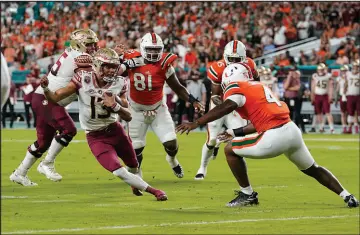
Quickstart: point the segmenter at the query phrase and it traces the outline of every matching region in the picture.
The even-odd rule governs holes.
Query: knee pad
[[[215,145],[213,146],[206,143],[206,147],[210,150],[214,149],[215,147]]]
[[[170,141],[172,142],[167,142],[163,143],[165,150],[168,154],[169,155],[172,157],[173,157],[177,154],[178,150],[178,146],[176,141]]]
[[[135,151],[138,163],[139,163],[139,166],[137,167],[140,167],[142,162],[143,158],[142,154],[144,147],[143,148],[135,149]]]
[[[73,136],[68,134],[58,134],[60,135],[56,135],[55,138],[55,139],[57,142],[65,147],[67,147],[73,138]]]
[[[29,146],[28,145],[28,150],[34,157],[39,158],[43,155],[42,154],[48,149],[42,148],[41,149],[37,141],[34,142],[34,143]]]

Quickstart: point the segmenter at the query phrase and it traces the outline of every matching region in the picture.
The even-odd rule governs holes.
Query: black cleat
[[[200,173],[196,174],[196,175],[194,179],[197,180],[203,180],[205,177],[205,175],[201,173]]]
[[[359,206],[359,201],[352,195],[348,195],[350,196],[346,196],[345,200],[344,200],[347,204],[349,208],[353,208],[354,206],[354,208]]]
[[[142,191],[134,187],[131,187],[132,189],[133,194],[137,196],[143,196],[143,193],[141,192]]]
[[[239,195],[234,199],[225,205],[228,207],[239,207],[251,205],[255,205],[259,204],[257,195],[259,194],[256,192],[254,192],[250,195],[248,195],[240,191],[235,191],[235,194]]]
[[[312,129],[308,132],[311,133],[315,133],[316,132],[315,128],[310,128]]]
[[[183,178],[184,174],[184,172],[180,164],[179,163],[176,167],[172,168],[174,173],[176,177],[181,178]]]

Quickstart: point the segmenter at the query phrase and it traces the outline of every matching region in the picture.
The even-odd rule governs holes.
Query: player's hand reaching
[[[116,105],[115,95],[113,95],[113,94],[109,92],[105,92],[103,96],[103,100],[102,102],[103,106],[110,108],[111,108]]]
[[[176,127],[176,132],[182,134],[183,134],[185,131],[187,135],[188,135],[190,131],[196,129],[199,125],[198,126],[197,122],[193,122],[191,123],[192,122],[188,123],[180,124],[180,125]]]
[[[117,53],[117,54],[122,55],[123,55],[126,49],[125,45],[123,44],[120,44],[116,45],[114,49]]]
[[[222,143],[231,141],[234,137],[234,136],[229,133],[229,130],[225,131],[217,135],[217,139]],[[232,131],[231,128],[230,131]]]
[[[202,114],[204,114],[205,110],[205,108],[203,104],[197,101],[193,103],[193,106],[195,110],[195,112]]]
[[[145,65],[144,58],[141,56],[133,58],[132,58],[124,61],[125,66],[128,68],[134,68],[139,67]]]
[[[47,76],[45,76],[41,78],[40,83],[41,87],[44,88],[48,87],[49,82]]]

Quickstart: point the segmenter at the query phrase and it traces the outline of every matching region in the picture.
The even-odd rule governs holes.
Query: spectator
[[[305,16],[304,15],[300,15],[299,18],[299,22],[297,23],[298,37],[301,40],[307,39],[309,36],[308,29],[309,31],[309,22],[305,20]]]
[[[280,47],[286,44],[286,35],[285,37],[286,27],[284,26],[276,26],[274,29],[275,34],[274,37],[274,44],[276,47]]]
[[[349,60],[344,50],[341,50],[337,53],[339,53],[339,57],[336,60],[336,64],[340,65],[344,65],[349,64]]]
[[[205,86],[201,80],[200,79],[200,74],[195,67],[191,71],[189,78],[187,81],[187,88],[189,92],[190,93],[196,98],[201,101],[201,102],[205,107],[206,101],[206,90]],[[194,108],[189,104],[191,103],[187,102],[186,107],[188,111],[188,120],[193,123],[194,117],[194,113],[195,115]]]
[[[40,70],[38,66],[34,64],[31,69],[31,73],[27,75],[26,79],[26,83],[20,88],[23,90],[24,96],[25,117],[26,118],[27,126],[29,129],[31,127],[30,122],[31,117],[30,114],[30,110],[31,108],[33,115],[31,116],[35,118],[34,119],[33,127],[36,127],[36,115],[35,115],[31,105],[32,96],[34,92],[39,85],[40,84],[40,80],[39,76],[40,74]]]
[[[16,103],[16,87],[14,82],[12,81],[11,80],[11,84],[9,96],[8,100],[7,100],[2,109],[2,114],[1,112],[2,120],[2,124],[3,128],[6,128],[6,117],[9,116],[10,116],[10,128],[13,128],[13,124],[15,119],[14,106]],[[7,111],[7,106],[9,106],[10,112],[9,114]]]
[[[289,61],[291,65],[295,65],[296,62],[295,61],[294,57],[290,55],[290,52],[288,51],[285,52],[286,57]]]
[[[51,57],[50,60],[50,64],[48,66],[48,71],[47,69],[48,73],[49,73],[52,67],[55,63],[55,61],[54,57]]]
[[[295,118],[299,120],[299,114],[300,116],[299,109],[300,101],[298,95],[300,88],[300,83],[301,85],[300,78],[300,73],[299,71],[292,68],[284,82],[284,87],[285,91],[284,96],[284,100],[288,107],[289,107],[291,120],[292,119],[295,123]]]
[[[301,50],[300,52],[299,65],[308,65],[309,63],[309,57],[303,53],[305,52]]]

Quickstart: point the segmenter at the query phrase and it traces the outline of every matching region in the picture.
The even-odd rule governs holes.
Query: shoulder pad
[[[164,53],[162,56],[161,61],[160,59],[162,69],[165,69],[173,63],[178,57],[178,56],[172,53]]]

